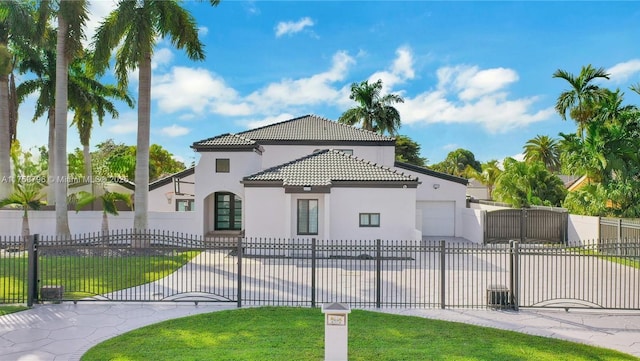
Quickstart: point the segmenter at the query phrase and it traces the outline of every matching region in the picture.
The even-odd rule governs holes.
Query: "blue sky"
[[[153,59],[152,110],[151,142],[161,145],[187,164],[198,157],[189,147],[195,141],[229,132],[237,132],[307,114],[315,114],[335,120],[353,104],[349,99],[349,89],[352,82],[382,79],[386,91],[402,95],[406,103],[397,105],[403,124],[399,133],[410,137],[421,145],[421,153],[432,164],[443,160],[450,151],[459,148],[471,150],[482,162],[520,154],[526,141],[538,135],[557,137],[559,132],[574,132],[576,128],[572,120],[564,121],[552,110],[557,96],[568,87],[564,80],[551,78],[554,71],[561,68],[578,75],[581,66],[589,64],[607,69],[612,77],[600,85],[624,90],[627,103],[640,105],[640,96],[628,90],[629,85],[640,81],[640,6],[635,2],[460,2],[398,1],[224,1],[216,8],[209,7],[208,1],[183,3],[196,17],[207,56],[204,62],[192,62],[165,40],[160,40]],[[128,144],[135,144],[136,110],[121,106],[119,119],[106,119],[103,126],[94,130],[93,145],[108,138]],[[24,147],[46,144],[47,127],[44,121],[31,124],[33,101],[31,97],[20,109],[19,138]],[[92,1],[88,35],[113,6],[114,1]],[[69,149],[79,146],[76,129],[69,129]],[[137,74],[134,70],[130,82],[132,96],[137,96]],[[108,73],[104,80],[114,81]]]

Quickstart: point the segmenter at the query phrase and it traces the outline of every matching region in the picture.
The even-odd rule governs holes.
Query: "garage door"
[[[422,214],[422,230],[423,236],[455,236],[455,202],[436,201],[417,202],[418,211]]]

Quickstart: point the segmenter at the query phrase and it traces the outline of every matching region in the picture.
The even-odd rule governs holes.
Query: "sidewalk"
[[[0,361],[77,361],[90,347],[117,335],[147,325],[174,318],[235,308],[235,303],[201,303],[197,306],[192,303],[130,303],[93,302],[76,304],[71,303],[36,305],[33,309],[0,317]],[[529,334],[558,338],[617,350],[640,357],[640,311],[582,310],[523,310],[519,312],[491,310],[441,309],[369,309],[375,311],[460,322],[521,332]],[[323,317],[318,310],[319,319]]]

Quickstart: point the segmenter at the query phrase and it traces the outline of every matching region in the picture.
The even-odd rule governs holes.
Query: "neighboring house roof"
[[[576,183],[580,181],[585,176],[565,175],[558,175],[559,179],[560,178],[564,185],[567,189],[571,187]]]
[[[573,182],[569,183],[565,183],[565,186],[569,192],[577,191],[586,185],[589,184],[590,178],[585,175],[574,180]]]
[[[319,145],[340,144],[375,144],[394,145],[395,138],[343,124],[315,115],[306,115],[304,116],[246,131],[236,134],[227,134],[193,143],[192,147],[198,151],[208,151],[218,149],[225,149],[254,146],[258,144],[315,144]]]
[[[337,150],[329,150],[325,149],[299,159],[274,167],[246,177],[242,181],[246,186],[257,185],[276,185],[300,187],[307,186],[334,186],[339,185],[380,186],[384,184],[388,186],[396,186],[417,187],[419,182],[417,178],[377,164],[356,157]]]
[[[394,165],[397,168],[408,170],[427,175],[441,179],[458,183],[466,186],[468,183],[468,179],[459,177],[444,173],[439,172],[423,167],[407,163],[401,162],[396,161]]]
[[[163,178],[157,180],[149,184],[149,191],[150,191],[173,182],[173,178],[177,178],[180,179],[194,174],[195,170],[195,167],[191,167]]]

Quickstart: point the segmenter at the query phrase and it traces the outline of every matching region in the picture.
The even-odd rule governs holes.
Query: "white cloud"
[[[295,117],[300,115],[295,115],[287,113],[283,113],[275,116],[267,116],[263,118],[259,119],[249,119],[240,122],[244,125],[249,129],[252,129],[284,121],[295,118]]]
[[[332,84],[344,80],[348,72],[350,66],[355,63],[354,59],[345,52],[341,51],[333,56],[332,63],[332,67],[326,71],[307,78],[294,79],[284,79],[277,83],[270,84],[264,88],[254,92],[246,98],[248,102],[252,103],[259,112],[266,113],[273,113],[274,110],[281,109],[285,109],[291,106],[304,105],[311,105],[323,103],[335,103],[343,95],[341,91],[333,87]]]
[[[200,26],[198,29],[198,33],[199,37],[203,37],[207,35],[209,30],[208,27],[204,26]]]
[[[382,90],[383,94],[391,92],[391,90],[395,85],[403,83],[415,77],[415,71],[413,67],[413,54],[411,49],[405,46],[396,50],[396,56],[389,70],[381,71],[376,72],[369,77],[369,82],[374,82],[378,80],[382,80],[383,86]]]
[[[93,39],[92,39],[96,32],[100,24],[110,12],[116,8],[116,1],[89,1],[88,4],[88,18],[86,24],[85,33],[86,39],[84,42],[85,47],[92,43]]]
[[[206,69],[201,68],[173,67],[169,73],[163,74],[154,74],[152,88],[152,98],[157,101],[160,111],[171,113],[181,110],[187,110],[198,113],[208,111],[234,108],[230,106],[237,101],[238,96],[236,91],[226,85],[223,79]],[[241,113],[236,110],[232,115],[244,114],[248,111],[240,105],[235,109],[242,109]]]
[[[107,131],[114,134],[125,134],[136,133],[137,131],[137,122],[135,121],[122,121],[107,128]]]
[[[305,17],[295,22],[291,21],[285,22],[279,22],[276,26],[276,37],[280,37],[284,35],[291,35],[297,33],[301,31],[306,27],[313,26],[314,22],[311,18]]]
[[[177,137],[185,135],[189,133],[190,129],[185,127],[179,126],[175,124],[171,124],[173,125],[166,127],[164,127],[159,131],[163,134],[170,137]]]
[[[161,48],[154,51],[152,59],[152,69],[156,69],[160,66],[169,64],[173,61],[174,55],[170,48]]]
[[[630,79],[634,75],[640,71],[640,59],[633,59],[626,62],[619,63],[606,70],[610,75],[610,80],[616,83],[622,83]]]
[[[518,80],[518,76],[516,72],[510,69],[500,68],[481,70],[475,66],[471,67],[462,65],[453,67],[444,67],[437,70],[438,83],[435,90],[427,91],[412,98],[405,97],[405,103],[396,105],[401,114],[404,124],[421,123],[479,123],[491,133],[501,133],[533,123],[548,119],[555,111],[551,107],[536,111],[531,110],[539,97],[533,96],[509,100],[508,93],[505,88],[510,84]]]

